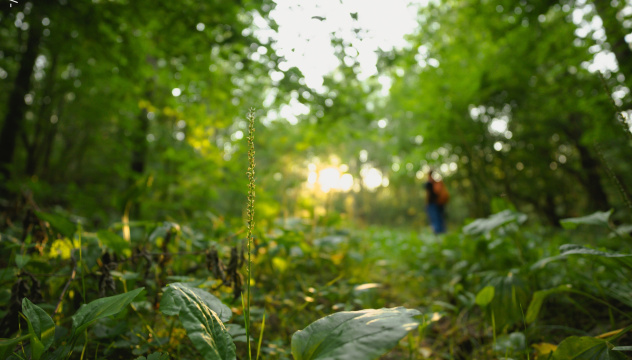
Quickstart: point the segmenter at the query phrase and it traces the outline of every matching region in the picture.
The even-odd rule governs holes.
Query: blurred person
[[[437,181],[433,175],[434,171],[430,170],[428,174],[428,180],[425,184],[426,196],[426,208],[429,220],[435,234],[446,233],[445,220],[445,206],[449,200],[449,194],[442,180]]]

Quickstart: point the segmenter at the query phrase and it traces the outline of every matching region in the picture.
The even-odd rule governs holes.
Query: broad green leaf
[[[632,254],[609,253],[589,248],[578,245],[572,244],[567,244],[560,246],[561,255],[581,254],[601,256],[605,257],[614,258],[628,257],[632,257]]]
[[[477,293],[475,300],[476,304],[477,304],[482,307],[486,306],[493,300],[495,292],[495,288],[492,286],[487,286]]]
[[[603,257],[610,258],[615,258],[619,262],[631,268],[632,268],[632,254],[610,253],[588,248],[579,245],[571,244],[565,244],[560,247],[561,252],[560,256],[565,256],[578,254],[579,255],[590,255]]]
[[[339,312],[320,319],[311,324],[303,330],[295,332],[291,342],[292,354],[295,360],[338,359],[375,359],[387,352],[397,344],[408,332],[417,328],[419,323],[413,316],[420,315],[419,311],[399,307],[390,309],[372,309],[349,312]]]
[[[76,230],[76,225],[72,222],[64,217],[54,214],[37,211],[35,212],[37,217],[44,221],[49,222],[50,226],[64,236],[68,238],[72,239],[74,234]]]
[[[51,317],[42,309],[26,298],[24,298],[22,302],[22,311],[26,318],[31,339],[31,346],[34,360],[38,360],[42,355],[52,344],[54,340],[55,329],[55,325]]]
[[[167,353],[153,352],[155,353],[150,354],[146,357],[142,356],[135,359],[136,360],[169,360],[170,358],[169,354]]]
[[[226,326],[227,330],[232,337],[234,342],[247,342],[246,331],[244,327],[238,324],[231,323],[233,324],[226,324]],[[251,336],[251,341],[253,340]]]
[[[129,257],[131,256],[131,244],[118,235],[112,232],[106,230],[102,230],[97,232],[98,239],[107,247],[111,249],[118,255]]]
[[[605,340],[592,337],[581,337],[571,336],[562,341],[558,346],[557,350],[553,354],[552,359],[557,360],[625,360],[628,358],[625,355],[617,351],[613,351],[614,346]]]
[[[550,257],[541,259],[532,265],[530,266],[530,270],[533,270],[532,271],[544,268],[547,264],[561,259],[565,259],[567,257],[563,255],[557,255]]]
[[[161,311],[167,315],[178,316],[190,339],[195,347],[205,360],[231,360],[236,359],[235,346],[229,333],[222,321],[229,321],[231,313],[229,308],[218,299],[204,290],[190,287],[183,283],[172,283],[165,288],[160,304]]]
[[[550,295],[555,293],[564,292],[570,291],[571,288],[570,285],[562,285],[555,288],[551,289],[536,291],[533,295],[533,297],[529,305],[526,315],[525,320],[527,323],[531,323],[536,320],[543,303],[544,299]]]
[[[222,322],[228,322],[232,316],[232,312],[228,306],[227,306],[219,299],[210,293],[202,289],[194,287],[188,283],[170,283],[165,289],[165,294],[170,293],[179,289],[186,293],[191,293],[201,300],[203,304],[215,312]],[[160,308],[162,312],[168,315],[176,315],[180,310],[180,305],[170,301],[174,299],[173,296],[165,298],[164,294],[160,304]]]
[[[616,234],[622,237],[628,237],[632,235],[632,224],[625,224],[618,226],[614,231]],[[615,234],[611,234],[611,236],[616,236]]]
[[[606,212],[598,211],[590,215],[584,216],[585,217],[570,218],[559,220],[562,227],[566,229],[574,229],[583,224],[586,225],[598,225],[608,227],[608,220],[613,211],[612,209]]]
[[[78,334],[97,320],[105,317],[114,315],[120,312],[142,292],[144,288],[139,288],[132,291],[125,293],[95,300],[86,305],[83,305],[73,316],[73,334]]]
[[[462,228],[463,233],[470,235],[475,235],[486,234],[503,225],[514,222],[521,224],[527,220],[527,215],[509,210],[506,210],[492,215],[487,218],[478,219]]]
[[[533,264],[530,268],[534,270],[542,268],[551,262],[566,258],[569,255],[590,255],[616,259],[627,266],[632,267],[632,254],[609,253],[574,244],[565,244],[560,247],[561,254],[556,256],[542,259]]]
[[[16,265],[18,269],[21,269],[30,261],[31,257],[32,256],[26,255],[16,254],[15,259]]]

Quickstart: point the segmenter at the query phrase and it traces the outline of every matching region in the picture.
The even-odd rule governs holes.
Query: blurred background
[[[628,1],[543,0],[383,1],[373,0],[277,1],[1,0],[0,19],[0,202],[6,223],[27,203],[72,214],[97,227],[121,218],[183,221],[198,225],[219,218],[241,223],[247,194],[247,111],[256,108],[257,218],[261,226],[272,226],[277,219],[304,218],[323,223],[342,221],[418,228],[426,226],[424,182],[431,167],[443,178],[453,197],[447,209],[450,227],[509,207],[527,213],[533,221],[556,226],[561,218],[626,207],[632,175],[630,132],[632,68],[632,4]]]

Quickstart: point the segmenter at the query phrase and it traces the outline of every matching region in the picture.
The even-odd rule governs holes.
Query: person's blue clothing
[[[439,205],[435,203],[429,203],[427,206],[427,211],[429,219],[435,234],[446,233],[444,218],[444,205]]]

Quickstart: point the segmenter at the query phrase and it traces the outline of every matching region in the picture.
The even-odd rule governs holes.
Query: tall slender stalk
[[[84,264],[82,258],[82,226],[80,222],[79,221],[77,228],[77,234],[79,242],[79,262],[78,266],[80,270],[82,286],[82,298],[83,304],[86,304],[85,285],[84,268]]]
[[[251,261],[251,249],[253,241],[255,194],[255,163],[254,134],[255,130],[254,125],[255,118],[254,113],[254,109],[251,108],[247,116],[248,124],[248,154],[249,164],[247,173],[248,181],[247,215],[247,247],[248,251],[247,260],[246,298],[244,305],[244,313],[246,332],[246,336],[248,348],[248,358],[252,359],[250,335],[250,303]]]

